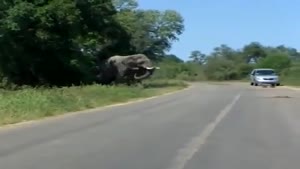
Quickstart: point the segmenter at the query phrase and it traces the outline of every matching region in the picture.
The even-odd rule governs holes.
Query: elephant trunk
[[[138,76],[136,72],[134,75],[134,77],[136,80],[140,80],[148,77],[149,75],[150,77],[150,73],[151,74],[149,70],[145,70],[147,71],[142,75]]]

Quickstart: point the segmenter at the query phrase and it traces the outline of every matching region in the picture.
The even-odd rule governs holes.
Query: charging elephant
[[[146,55],[142,54],[135,54],[133,55],[129,55],[125,56],[117,55],[110,57],[106,62],[104,67],[101,71],[100,79],[100,83],[109,84],[113,82],[120,83],[125,83],[129,84],[133,82],[137,82],[147,78],[151,76],[157,68],[158,69],[160,68],[158,67],[154,67],[151,61]]]

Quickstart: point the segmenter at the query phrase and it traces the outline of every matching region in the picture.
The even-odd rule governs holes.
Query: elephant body
[[[159,69],[159,67],[153,67],[151,60],[145,55],[143,54],[133,54],[135,55],[130,55],[124,56],[116,55],[111,57],[106,61],[104,66],[99,77],[99,79],[100,83],[105,84],[110,84],[114,82],[117,83],[126,83],[128,84],[140,81],[147,78],[151,76],[156,69]]]

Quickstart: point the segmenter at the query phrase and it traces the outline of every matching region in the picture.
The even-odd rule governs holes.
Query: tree
[[[4,48],[0,52],[0,70],[9,81],[16,84],[26,84],[30,85],[43,84],[62,85],[79,84],[82,82],[91,82],[94,78],[90,71],[95,67],[97,59],[104,59],[111,55],[119,53],[124,53],[131,49],[130,43],[130,38],[121,26],[112,17],[117,13],[110,1],[97,0],[93,1],[75,1],[69,0],[61,1],[57,0],[51,1],[40,1],[36,0],[31,2],[25,1],[7,1],[4,11],[0,15],[0,29],[3,35],[0,40],[0,46]]]
[[[193,60],[191,61],[201,64],[205,63],[206,57],[206,55],[197,50],[193,50],[195,51],[192,51],[189,57],[191,59]]]
[[[205,74],[206,75],[208,79],[215,80],[232,80],[240,78],[239,77],[239,73],[236,64],[231,60],[221,57],[210,57],[208,60],[204,70]]]
[[[134,46],[137,53],[143,53],[149,55],[153,59],[158,57],[162,57],[171,47],[173,41],[178,40],[178,36],[182,33],[184,29],[183,20],[182,16],[177,12],[173,10],[160,11],[158,10],[148,10],[135,9],[131,10],[122,10],[117,14],[116,18],[132,37],[131,44]],[[123,3],[129,4],[130,0],[122,0],[122,4]]]
[[[149,10],[145,11],[139,10],[137,13],[138,26],[140,31],[146,31],[145,33],[136,31],[137,35],[142,35],[141,38],[134,36],[136,41],[133,42],[134,46],[137,46],[138,51],[154,56],[164,55],[164,53],[170,49],[173,41],[178,40],[177,36],[181,34],[184,28],[183,23],[183,19],[180,14],[175,11],[171,10],[162,11],[154,10]],[[139,45],[143,43],[145,45]]]
[[[280,52],[285,53],[283,54],[289,55],[287,56],[293,60],[299,60],[300,58],[300,54],[297,50],[297,49],[289,47],[287,47],[283,45],[280,45],[275,48],[275,49],[279,51]]]
[[[16,1],[0,1],[0,45],[3,50],[0,50],[0,78],[5,77],[10,82],[19,85],[56,85],[60,86],[85,83],[86,84],[96,81],[96,74],[100,73],[102,64],[105,60],[113,55],[124,55],[138,53],[143,53],[147,55],[152,59],[164,57],[166,52],[170,49],[173,41],[178,40],[178,36],[183,32],[184,28],[182,16],[177,12],[173,10],[157,11],[159,10],[144,10],[138,9],[138,4],[136,0],[97,0],[91,1],[73,0],[66,0],[62,1],[58,0],[48,1],[34,0],[32,1],[22,0]]]
[[[260,61],[258,64],[258,67],[263,67],[272,68],[278,71],[278,72],[282,72],[285,69],[291,66],[291,61],[287,54],[277,53],[279,54],[273,54],[269,55],[261,60]]]
[[[256,62],[261,58],[262,58],[266,57],[266,53],[263,46],[258,42],[251,42],[251,43],[244,46],[243,50],[243,54],[245,59],[247,63],[252,59]]]
[[[222,44],[218,47],[215,47],[214,50],[211,55],[213,57],[222,57],[226,59],[232,60],[235,59],[236,53],[237,55],[236,51],[227,45],[226,44]]]
[[[117,11],[130,11],[135,10],[138,6],[138,4],[137,0],[114,0],[112,1]]]
[[[171,61],[170,62],[183,63],[184,61],[175,55],[173,54],[168,54],[163,57],[165,60]]]
[[[205,66],[205,72],[206,76],[210,79],[219,80],[230,80],[242,78],[246,76],[253,67],[253,66],[246,63],[244,59],[244,55],[243,51],[238,50],[234,50],[234,49],[225,44],[221,44],[220,46],[214,48],[213,52],[208,57],[207,62]]]

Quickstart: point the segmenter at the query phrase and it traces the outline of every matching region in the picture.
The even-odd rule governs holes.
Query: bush
[[[294,64],[289,68],[284,69],[281,74],[281,78],[284,84],[293,85],[300,85],[300,63],[296,63]]]
[[[262,58],[259,62],[257,66],[261,68],[263,67],[266,68],[272,68],[276,70],[280,73],[285,69],[290,67],[291,65],[291,61],[287,54],[282,54],[278,53],[276,54],[271,54],[266,57],[267,58]]]
[[[254,66],[254,65],[243,63],[241,64],[240,64],[236,67],[238,67],[239,77],[242,79],[248,76],[251,71],[253,70]]]
[[[201,80],[205,80],[205,76],[203,72],[203,68],[200,64],[194,63],[189,63],[177,62],[173,60],[167,59],[164,60],[158,64],[161,68],[160,70],[157,70],[151,78],[152,79],[173,79],[189,81]]]
[[[208,79],[211,80],[235,80],[239,78],[239,73],[237,68],[235,64],[232,60],[228,60],[221,58],[210,58],[205,68],[204,72]]]

